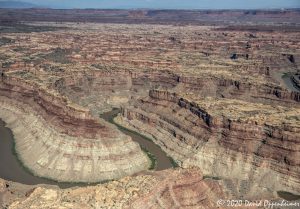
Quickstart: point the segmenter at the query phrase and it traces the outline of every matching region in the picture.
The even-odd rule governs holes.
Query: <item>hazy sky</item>
[[[44,5],[57,7],[74,8],[139,8],[148,8],[181,9],[256,9],[261,8],[265,9],[272,8],[300,8],[300,0],[22,0],[24,1],[34,3],[38,5]]]

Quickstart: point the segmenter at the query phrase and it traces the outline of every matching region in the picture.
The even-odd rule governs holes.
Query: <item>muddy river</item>
[[[140,134],[133,131],[127,129],[117,124],[113,121],[113,118],[116,117],[119,112],[120,112],[119,109],[113,109],[112,111],[102,114],[101,117],[102,118],[108,122],[113,124],[117,126],[119,130],[125,134],[131,136],[132,140],[140,144],[141,147],[144,148],[152,154],[156,159],[156,163],[155,170],[162,170],[173,167],[172,162],[172,161],[161,148],[149,139]]]
[[[14,150],[14,142],[13,135],[10,129],[5,127],[5,123],[0,119],[0,178],[24,184],[31,185],[44,184],[57,185],[61,188],[67,188],[77,186],[85,186],[89,184],[77,183],[68,183],[58,182],[35,176],[26,169],[20,162],[16,156]],[[161,148],[152,142],[152,141],[136,132],[128,130],[125,128],[118,125],[113,122],[113,118],[117,115],[119,111],[117,108],[111,111],[103,114],[100,116],[107,121],[117,126],[120,131],[127,135],[131,136],[132,139],[140,144],[140,146],[145,148],[156,157],[156,165],[155,170],[161,170],[173,167],[172,160],[160,149]],[[278,194],[281,198],[288,200],[299,200],[300,196],[289,193],[283,191],[279,191]]]
[[[29,185],[46,184],[57,185],[62,188],[66,188],[74,186],[80,186],[84,184],[80,184],[68,183],[58,182],[43,178],[35,176],[24,167],[18,159],[15,154],[14,145],[14,140],[13,135],[10,129],[5,127],[5,123],[0,119],[0,178],[7,180],[24,184]]]
[[[62,188],[66,188],[74,186],[82,186],[87,184],[79,183],[68,183],[58,182],[43,178],[35,176],[23,166],[16,156],[14,149],[14,140],[13,135],[10,129],[5,127],[5,123],[0,119],[0,178],[29,185],[46,184],[57,185]],[[138,143],[152,154],[157,158],[155,170],[161,170],[172,167],[171,161],[165,153],[155,144],[136,132],[130,131],[120,126],[116,126],[125,134],[131,136],[132,139]],[[113,122],[113,118],[117,115],[119,111],[115,109],[102,115],[103,118],[109,122]]]

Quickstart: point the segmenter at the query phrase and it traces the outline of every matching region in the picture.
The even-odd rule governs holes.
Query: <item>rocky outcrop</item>
[[[25,192],[17,197],[13,195],[9,195],[8,189],[17,195],[17,192],[10,183],[6,183],[10,187],[5,189],[5,183],[3,187],[4,194],[6,198],[4,204],[12,209],[27,208],[56,208],[60,207],[71,208],[113,208],[117,209],[126,208],[163,208],[167,209],[172,208],[216,208],[218,199],[222,198],[224,199],[229,197],[227,192],[224,188],[224,182],[210,179],[204,179],[199,169],[193,168],[188,169],[168,170],[157,172],[150,172],[132,177],[126,177],[120,180],[94,186],[66,189],[62,190],[54,187],[47,188],[43,187],[24,188]]]
[[[11,77],[3,78],[0,84],[0,116],[12,131],[15,139],[15,148],[19,158],[26,167],[36,175],[49,178],[60,181],[75,182],[96,182],[123,177],[147,169],[149,165],[149,161],[146,155],[142,151],[138,144],[132,141],[131,138],[121,133],[117,129],[103,121],[97,120],[90,115],[89,111],[71,103],[65,98],[60,97],[54,93],[46,90],[37,85]]]
[[[180,170],[173,172],[169,172],[161,173],[163,179],[160,184],[157,184],[147,195],[142,195],[134,201],[130,202],[126,208],[131,209],[162,208],[204,208],[213,208],[218,206],[217,203],[218,199],[224,198],[229,195],[225,191],[222,182],[215,181],[211,179],[203,179],[203,176],[195,169],[191,169],[189,170]]]
[[[5,77],[1,80],[0,87],[1,95],[9,98],[18,101],[29,104],[46,120],[51,119],[50,125],[51,125],[62,132],[72,136],[81,136],[89,138],[93,138],[97,135],[105,134],[110,131],[105,125],[100,123],[91,116],[89,110],[80,106],[70,102],[67,98],[61,96],[54,91],[48,90],[34,82],[30,82],[20,78],[16,77]]]
[[[138,70],[122,70],[118,68],[111,71],[102,69],[86,71],[75,71],[71,73],[65,73],[51,85],[59,93],[67,97],[75,103],[79,103],[80,105],[90,109],[92,113],[96,116],[101,112],[109,109],[112,107],[119,107],[128,103],[132,99],[147,96],[149,90],[154,89],[170,89],[175,92],[192,92],[203,96],[233,98],[231,99],[242,98],[247,101],[256,102],[293,106],[300,101],[300,92],[289,91],[277,85],[269,84],[262,84],[246,82],[239,80],[220,78],[209,75],[200,76],[196,75],[192,76],[185,74],[174,73],[167,70],[162,71]]]
[[[300,73],[296,73],[293,75],[291,75],[291,79],[294,85],[299,89],[300,89]]]
[[[181,161],[183,166],[190,165],[197,165],[202,168],[205,175],[219,176],[225,178],[253,179],[250,182],[258,182],[265,187],[275,190],[283,189],[299,193],[300,166],[299,155],[300,124],[299,108],[272,107],[272,106],[232,100],[207,98],[198,98],[190,94],[183,96],[165,91],[150,91],[149,98],[139,100],[130,106],[124,108],[123,113],[124,118],[122,122],[150,136],[169,154],[177,160]]]

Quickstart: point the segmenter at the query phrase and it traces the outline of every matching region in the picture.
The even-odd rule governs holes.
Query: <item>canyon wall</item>
[[[160,70],[156,71],[148,70],[128,70],[116,69],[112,71],[107,71],[103,70],[76,71],[67,74],[53,82],[53,88],[63,95],[67,97],[75,103],[79,103],[80,105],[90,109],[93,115],[97,115],[100,111],[109,110],[112,106],[117,107],[125,105],[131,100],[142,97],[146,97],[150,89],[169,89],[175,92],[193,92],[203,96],[228,98],[233,99],[241,99],[252,102],[260,102],[270,104],[276,104],[286,106],[292,106],[296,104],[300,101],[300,92],[290,91],[280,86],[267,83],[253,83],[227,78],[220,78],[209,75],[205,75],[201,76],[197,75],[192,76],[185,73],[175,73],[168,70]]]
[[[298,191],[299,165],[295,160],[299,154],[297,148],[298,127],[263,125],[256,125],[257,121],[243,123],[221,116],[213,116],[206,110],[201,109],[194,98],[190,101],[180,96],[180,92],[188,92],[192,95],[200,94],[199,100],[207,100],[209,104],[215,100],[207,98],[220,97],[227,101],[231,99],[237,104],[241,103],[234,98],[244,98],[246,107],[254,101],[262,101],[267,104],[275,103],[290,106],[296,105],[299,100],[299,92],[291,92],[277,86],[256,84],[250,84],[240,81],[216,78],[210,76],[192,77],[167,71],[160,71],[152,72],[147,70],[134,72],[130,70],[117,70],[113,72],[102,70],[68,72],[50,85],[54,90],[49,91],[49,88],[42,88],[38,83],[29,81],[9,73],[2,78],[0,92],[4,101],[8,101],[1,106],[6,107],[11,103],[18,107],[17,103],[30,105],[29,109],[43,122],[35,127],[49,127],[55,132],[66,135],[62,138],[71,137],[74,143],[65,145],[72,151],[65,152],[60,150],[63,159],[57,167],[63,170],[54,174],[56,178],[66,178],[60,176],[63,171],[77,169],[88,166],[88,163],[72,166],[77,161],[84,162],[92,162],[87,171],[92,174],[97,163],[104,160],[110,165],[116,162],[115,166],[124,165],[120,172],[117,167],[101,168],[105,174],[100,179],[104,179],[105,175],[115,178],[146,169],[148,162],[141,152],[139,146],[133,143],[114,128],[100,119],[94,119],[102,111],[108,110],[112,107],[125,106],[123,113],[125,124],[156,138],[156,142],[169,154],[183,166],[197,165],[204,169],[205,175],[228,177],[232,175],[240,179],[250,178],[268,187],[263,177],[272,173],[274,181],[285,182],[285,187],[281,184],[269,185],[274,189],[284,188],[290,191]],[[49,166],[53,167],[51,160],[44,156],[40,159],[40,165],[29,165],[36,170]],[[280,145],[280,140],[287,136],[282,133],[286,128],[295,132],[288,133],[289,139],[286,146]],[[127,165],[127,157],[137,162],[132,166]],[[86,174],[80,174],[75,179],[88,178]],[[29,120],[18,125],[28,127]],[[261,171],[261,165],[266,163],[266,171]],[[96,149],[87,155],[86,147],[91,150]],[[25,159],[21,160],[33,162],[29,156]],[[37,138],[45,138],[39,132]],[[259,175],[252,174],[257,168]],[[77,142],[78,137],[85,143]],[[149,89],[169,89],[167,91]],[[225,161],[217,161],[221,156]],[[254,108],[267,107],[258,105]],[[126,144],[127,149],[120,148]],[[11,114],[17,110],[9,110]],[[36,149],[44,145],[38,144]],[[67,168],[62,164],[71,165]],[[93,176],[90,181],[96,181]],[[30,141],[25,147],[34,142]],[[171,91],[179,92],[177,95]],[[270,146],[274,148],[270,152]],[[277,155],[278,149],[281,155]],[[45,172],[39,174],[44,176]]]
[[[49,178],[60,181],[73,182],[98,182],[110,179],[114,179],[129,175],[147,169],[149,165],[149,161],[146,155],[141,149],[138,144],[132,141],[131,138],[123,134],[114,127],[101,120],[93,118],[87,110],[71,103],[65,98],[60,97],[54,93],[46,90],[35,84],[11,77],[4,77],[0,83],[0,116],[12,131],[15,139],[15,149],[19,158],[24,165],[36,175]]]
[[[248,191],[250,184],[257,184],[273,190],[285,190],[298,193],[300,192],[299,148],[300,128],[299,108],[273,107],[269,105],[258,104],[233,100],[206,98],[195,98],[190,95],[182,96],[178,94],[165,91],[151,90],[148,98],[141,99],[123,108],[123,117],[118,119],[118,122],[142,132],[150,137],[183,166],[198,165],[202,170],[204,175],[215,176],[223,178],[241,179],[245,181],[241,186],[240,193]]]

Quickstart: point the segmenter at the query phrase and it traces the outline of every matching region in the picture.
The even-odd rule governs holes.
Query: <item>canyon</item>
[[[26,23],[5,23],[0,31],[0,117],[13,134],[16,157],[32,175],[63,183],[83,183],[80,187],[60,188],[54,185],[28,185],[3,178],[0,185],[1,206],[11,208],[111,208],[216,208],[218,199],[280,200],[282,192],[299,202],[300,186],[300,114],[299,68],[300,50],[299,22],[293,22],[300,14],[297,10],[293,11],[253,14],[235,13],[198,14],[205,24],[186,18],[177,24],[172,21],[173,12],[156,12],[150,17],[151,11],[131,14],[122,21],[120,11],[106,11],[107,19],[101,19],[103,12],[95,10],[96,21],[80,22],[86,14],[79,11],[78,15],[61,16],[58,10],[44,10],[62,18],[60,23],[43,17],[39,10],[22,10],[15,18],[25,17]],[[100,117],[117,108],[121,111],[116,117],[107,119]],[[241,21],[246,25],[231,24],[231,15],[241,15]],[[129,133],[134,133],[153,145],[143,145]],[[214,20],[206,20],[210,16],[215,17],[224,16],[222,24]],[[150,152],[149,146],[158,147],[160,154]],[[4,20],[10,10],[0,10]],[[166,161],[169,166],[160,166],[163,157]],[[253,19],[251,24],[245,21],[250,14]],[[33,14],[37,11],[36,21],[32,22]]]

